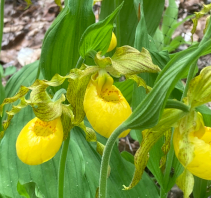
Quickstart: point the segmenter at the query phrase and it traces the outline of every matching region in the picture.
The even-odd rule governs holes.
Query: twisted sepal
[[[178,187],[182,190],[184,194],[183,197],[185,198],[189,198],[189,196],[192,192],[194,184],[194,178],[192,174],[186,169],[185,169],[183,173],[177,178],[176,183]]]
[[[75,117],[74,118],[74,125],[79,125],[83,120],[85,116],[85,114],[83,106],[84,97],[86,90],[88,84],[90,80],[90,77],[93,71],[87,74],[85,70],[73,69],[70,74],[72,73],[73,74],[73,78],[69,78],[69,83],[66,96],[69,103],[71,104],[73,113]]]
[[[201,70],[200,74],[193,79],[192,80],[190,83],[189,88],[187,95],[187,99],[192,108],[199,106],[203,104],[211,101],[211,66],[208,66]]]
[[[165,132],[170,130],[172,126],[174,126],[178,120],[188,113],[186,113],[178,109],[165,109],[160,120],[156,126],[150,129],[145,130],[141,133],[143,133],[143,139],[140,147],[137,151],[134,158],[135,170],[135,172],[132,180],[129,186],[128,187],[124,186],[124,190],[128,190],[134,187],[140,180],[142,176],[144,170],[147,164],[149,158],[149,154],[148,154],[153,145],[162,137]]]
[[[166,162],[167,155],[170,149],[171,137],[171,128],[164,133],[165,141],[161,149],[162,149],[162,150],[164,154],[161,159],[160,162],[160,168],[165,167],[163,166],[167,163]]]
[[[195,18],[192,19],[193,23],[193,27],[191,31],[192,35],[191,38],[193,42],[193,35],[196,31],[197,23],[198,25],[198,20],[206,14],[211,10],[211,4],[205,5],[204,3],[203,8],[200,12],[195,12]],[[206,31],[205,29],[204,32]]]

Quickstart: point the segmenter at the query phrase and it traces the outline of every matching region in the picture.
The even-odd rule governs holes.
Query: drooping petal
[[[134,158],[135,170],[133,178],[129,186],[128,187],[124,186],[124,190],[128,190],[134,187],[140,180],[142,176],[144,170],[147,164],[149,157],[149,152],[153,145],[158,141],[160,137],[162,137],[164,133],[170,130],[171,132],[171,128],[175,123],[176,122],[186,114],[182,111],[177,109],[165,109],[159,122],[156,126],[150,129],[145,130],[142,132],[143,136],[143,140],[142,140],[140,148],[137,151]],[[165,144],[166,148],[165,152],[167,153],[168,151],[168,146],[166,145]]]
[[[192,174],[186,169],[185,169],[183,173],[177,178],[176,183],[181,190],[183,191],[184,195],[183,194],[184,198],[189,198],[189,196],[191,193],[193,189],[194,183],[194,178]]]
[[[38,165],[47,161],[54,157],[55,155],[58,151],[61,146],[63,139],[63,129],[62,124],[60,118],[58,118],[52,121],[46,122],[45,122],[36,117],[35,118],[28,122],[22,130],[17,138],[16,147],[17,154],[20,160],[25,163],[29,165]]]
[[[161,71],[159,67],[158,66],[153,64],[149,51],[144,48],[143,47],[141,52],[140,52],[136,49],[129,46],[123,46],[118,48],[117,48],[114,55],[113,55],[111,59],[112,63],[112,67],[117,71],[123,75],[132,75],[144,72],[155,73]]]
[[[132,112],[130,107],[128,103],[121,93],[119,89],[116,88],[113,84],[113,80],[104,70],[103,74],[95,75],[92,76],[92,79],[88,85],[84,99],[84,108],[86,115],[94,130],[101,134],[103,136],[108,138],[111,134],[121,123],[127,119]],[[125,130],[119,137],[124,137],[128,134],[130,130]]]

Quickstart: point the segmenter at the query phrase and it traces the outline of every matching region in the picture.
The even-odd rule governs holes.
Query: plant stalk
[[[1,53],[2,40],[3,34],[4,20],[4,8],[5,0],[1,0],[0,3],[0,8],[1,6],[0,11],[0,51]]]
[[[193,78],[194,77],[194,73],[196,66],[196,62],[194,62],[190,67],[190,68],[187,79],[185,88],[181,98],[181,102],[182,100],[182,99],[186,97],[187,95],[187,94],[189,87],[190,82]]]
[[[179,109],[185,112],[189,112],[190,111],[190,107],[179,101],[174,100],[172,99],[168,99],[166,104],[165,108],[172,108]]]
[[[106,145],[104,149],[102,159],[100,172],[99,189],[99,198],[106,198],[107,190],[107,180],[108,168],[111,154],[113,147],[116,142],[116,140],[121,133],[125,130],[126,130],[125,124],[123,123],[117,128],[116,128],[107,141]]]
[[[76,68],[80,68],[82,64],[84,61],[84,59],[80,56],[75,67]]]
[[[61,153],[60,160],[59,168],[58,183],[58,196],[56,197],[60,198],[63,198],[64,184],[64,178],[65,168],[67,155],[68,149],[70,138],[70,134],[69,132],[67,139],[64,141]]]

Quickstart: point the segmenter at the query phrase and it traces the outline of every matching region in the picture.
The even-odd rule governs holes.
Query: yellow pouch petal
[[[84,103],[84,108],[87,117],[90,123],[94,129],[96,131],[104,137],[108,138],[115,129],[123,122],[129,117],[132,112],[130,107],[128,103],[122,94],[119,89],[116,88],[113,84],[113,80],[103,69],[103,73],[102,70],[99,75],[93,75],[91,80],[88,86],[85,94]],[[118,137],[124,137],[128,134],[130,130],[126,130]]]
[[[29,165],[38,165],[47,161],[54,157],[60,148],[63,140],[63,129],[62,124],[60,118],[58,118],[52,121],[46,122],[43,121],[36,117],[35,118],[28,122],[22,130],[19,135],[17,139],[16,146],[16,151],[18,156],[21,161]]]
[[[189,133],[188,138],[188,143],[192,145],[194,149],[193,152],[193,157],[190,163],[188,163],[185,167],[185,162],[181,161],[182,165],[194,175],[196,175],[196,176],[207,180],[211,180],[211,128],[203,126],[196,131]],[[178,157],[179,153],[179,150],[182,138],[182,134],[180,133],[178,129],[176,129],[174,133],[173,142],[176,156]]]

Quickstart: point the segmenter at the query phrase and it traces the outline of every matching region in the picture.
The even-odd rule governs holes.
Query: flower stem
[[[100,172],[99,189],[99,198],[106,198],[107,188],[107,176],[109,163],[112,150],[118,136],[125,130],[126,130],[125,124],[123,123],[115,130],[114,131],[111,135],[107,141],[103,154],[102,159]]]
[[[172,108],[179,109],[185,112],[189,112],[190,111],[190,107],[179,101],[174,100],[170,99],[168,99],[166,104],[165,108]]]
[[[196,67],[196,62],[194,62],[190,67],[190,68],[187,79],[185,89],[182,96],[181,100],[181,102],[183,98],[187,96],[187,94],[189,87],[190,82],[194,76],[194,72]]]
[[[84,61],[84,59],[80,56],[76,65],[75,68],[80,68],[82,64]]]
[[[60,198],[63,198],[63,194],[64,182],[64,176],[65,170],[66,160],[68,149],[70,138],[70,134],[69,132],[67,139],[64,141],[61,153],[60,160],[59,168],[58,183],[58,196],[56,197]]]

